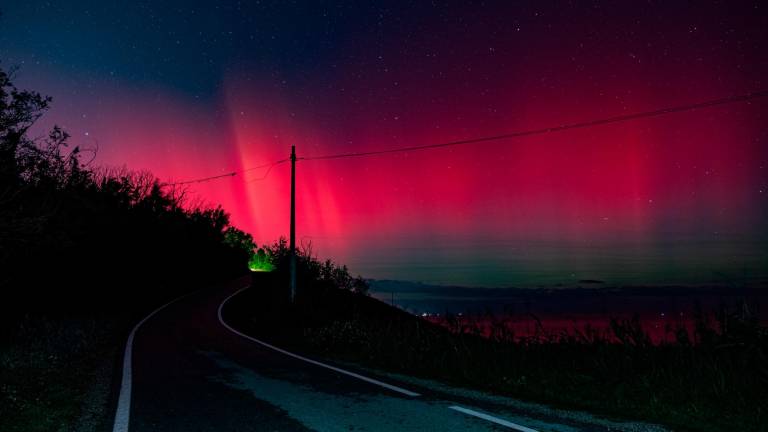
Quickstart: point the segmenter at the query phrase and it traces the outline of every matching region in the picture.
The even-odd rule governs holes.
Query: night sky
[[[768,5],[760,2],[418,2],[207,2],[42,2],[31,0],[4,2],[0,7],[0,59],[4,68],[17,65],[16,85],[54,96],[54,107],[40,126],[63,125],[81,147],[100,146],[95,164],[150,170],[164,181],[206,177],[286,158],[293,143],[301,157],[437,143],[557,125],[707,100],[768,89]],[[583,278],[635,284],[728,282],[768,276],[768,99],[592,128],[481,144],[362,158],[297,163],[297,233],[300,243],[311,243],[319,258],[333,258],[367,277],[485,286],[571,284]],[[225,206],[237,226],[252,233],[260,245],[288,233],[289,165],[278,165],[262,180],[265,170],[191,186],[202,199]]]

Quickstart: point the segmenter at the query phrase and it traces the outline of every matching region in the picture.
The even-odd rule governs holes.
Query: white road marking
[[[533,429],[520,425],[495,417],[479,412],[469,409],[458,406],[451,406],[450,409],[472,416],[480,418],[521,432],[538,432],[537,430]]]
[[[350,376],[375,385],[412,397],[418,397],[420,394],[403,388],[382,382],[378,380],[366,377],[362,375],[310,359],[277,347],[252,337],[240,332],[229,325],[223,320],[222,313],[223,306],[233,297],[248,288],[248,286],[237,291],[222,301],[218,309],[218,317],[221,324],[229,330],[238,335],[273,350],[294,358]]]
[[[140,326],[153,316],[166,307],[175,302],[191,294],[191,293],[181,296],[163,305],[148,315],[137,324],[132,330],[127,340],[123,359],[122,378],[118,401],[113,428],[113,432],[128,432],[129,426],[131,401],[132,381],[132,346],[135,335]]]
[[[132,381],[132,351],[134,338],[137,331],[146,321],[171,304],[191,294],[191,293],[179,297],[159,307],[140,321],[132,330],[127,340],[124,354],[121,387],[114,421],[113,432],[128,432],[130,416]],[[348,376],[412,397],[422,396],[415,392],[333,366],[292,353],[242,333],[227,324],[223,319],[222,310],[227,301],[249,287],[244,287],[224,299],[218,308],[218,318],[221,324],[230,331],[242,337],[283,354],[317,366],[323,367]],[[522,432],[539,432],[536,430],[520,425],[480,412],[454,405],[449,407],[453,410]]]

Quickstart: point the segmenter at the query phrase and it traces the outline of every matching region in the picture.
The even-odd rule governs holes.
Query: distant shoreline
[[[413,313],[466,313],[490,311],[494,313],[513,311],[546,315],[579,314],[622,315],[635,313],[645,315],[650,313],[691,312],[697,303],[704,310],[713,310],[723,303],[731,303],[744,298],[760,310],[768,307],[768,280],[748,285],[730,285],[721,284],[699,285],[679,285],[615,286],[601,283],[591,282],[570,286],[526,288],[492,288],[457,286],[445,286],[406,281],[384,280],[369,280],[371,295],[384,302],[392,304]]]

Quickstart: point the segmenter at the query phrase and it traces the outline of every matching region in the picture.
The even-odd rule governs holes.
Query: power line
[[[217,179],[226,177],[230,177],[234,176],[238,173],[235,171],[219,175],[213,176],[197,179],[175,182],[169,182],[163,183],[159,186],[174,186],[190,184],[195,183],[199,183]]]
[[[172,182],[162,183],[161,186],[174,186],[205,182],[219,179],[227,177],[233,177],[239,174],[243,174],[257,169],[268,168],[266,174],[261,178],[249,180],[251,181],[264,180],[274,166],[289,161],[289,159],[283,159],[270,163],[252,167],[243,170],[233,171],[218,175],[176,182]]]
[[[682,112],[740,102],[746,102],[757,98],[768,97],[768,89],[749,93],[695,103],[664,108],[660,109],[598,119],[544,128],[520,131],[484,137],[440,143],[360,152],[354,152],[296,158],[298,160],[325,160],[379,155],[402,152],[425,150],[522,137],[603,125]],[[265,179],[273,167],[291,160],[287,158],[270,163],[218,175],[176,182],[164,183],[160,186],[172,186],[206,182],[227,177],[231,177],[258,169],[269,168],[263,177],[247,180],[248,183]]]
[[[277,165],[290,161],[290,158],[285,158],[271,163],[258,166],[245,169],[241,171],[243,173],[267,167],[271,170],[271,168]]]
[[[768,96],[768,90],[763,90],[750,93],[738,95],[691,104],[671,107],[654,110],[587,121],[544,128],[514,132],[491,136],[441,143],[397,148],[371,151],[343,153],[310,157],[298,158],[302,160],[324,160],[378,155],[401,152],[424,150],[477,143],[536,135],[608,124],[675,113],[745,101]]]
[[[284,160],[277,161],[269,165],[269,166],[266,172],[260,177],[247,180],[245,182],[249,184],[257,181],[261,181],[266,179],[269,175],[273,167],[279,164],[284,163],[289,161],[291,159],[282,159]]]

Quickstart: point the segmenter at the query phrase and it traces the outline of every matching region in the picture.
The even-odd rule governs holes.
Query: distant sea
[[[510,287],[506,288],[491,288],[426,284],[417,282],[390,280],[369,280],[372,297],[414,313],[481,313],[485,311],[548,314],[569,313],[573,312],[606,314],[615,313],[643,313],[647,311],[681,310],[698,304],[705,308],[742,299],[754,300],[760,307],[768,297],[768,281],[754,281],[748,285],[740,284],[685,285],[613,286],[598,280],[581,280],[574,284],[549,287],[527,288]]]
[[[756,316],[763,325],[768,325],[768,281],[756,282],[746,285],[720,285],[698,286],[669,285],[661,286],[609,286],[599,280],[582,280],[573,285],[547,288],[487,288],[432,285],[415,282],[386,280],[370,280],[371,296],[416,315],[427,317],[438,322],[448,314],[472,317],[485,322],[492,317],[509,320],[519,334],[530,333],[537,322],[550,332],[580,328],[589,325],[595,328],[607,328],[610,318],[629,319],[635,316],[639,317],[644,327],[654,339],[661,340],[666,329],[681,325],[692,329],[693,317],[699,312],[714,319],[718,311],[724,306]]]

